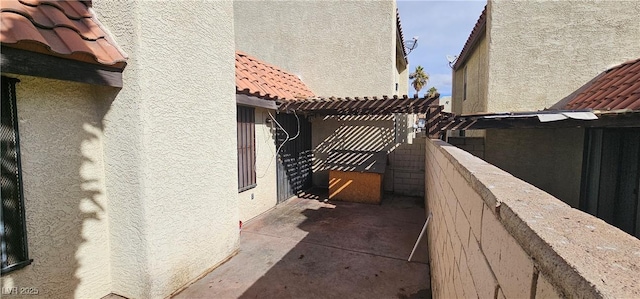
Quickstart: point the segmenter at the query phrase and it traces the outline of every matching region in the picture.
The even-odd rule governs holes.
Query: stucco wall
[[[634,298],[640,296],[640,284],[638,258],[640,241],[603,221],[569,206],[559,200],[462,150],[438,140],[427,140],[426,152],[426,213],[431,216],[427,231],[433,298],[466,298],[470,297],[489,298]]]
[[[320,116],[312,118],[312,148],[314,156],[313,159],[313,185],[318,186],[327,187],[329,183],[329,166],[326,161],[331,151],[338,150],[369,151],[381,151],[388,152],[397,146],[394,140],[394,125],[393,116]]]
[[[329,172],[330,166],[327,159],[332,151],[343,151],[341,150],[387,152],[386,170],[384,174],[384,191],[399,194],[413,196],[421,196],[425,193],[423,183],[424,179],[424,138],[414,138],[413,144],[396,142],[394,126],[394,116],[319,116],[311,119],[313,133],[312,137],[313,161],[313,182],[314,186],[328,187],[329,183]],[[400,122],[404,125],[405,118],[400,118]]]
[[[468,73],[468,94],[473,91],[473,81],[484,82],[486,106],[477,108],[461,103],[463,67],[454,73],[454,112],[463,113],[483,111],[494,112],[539,110],[553,105],[608,68],[628,60],[640,57],[640,31],[637,17],[640,13],[640,3],[633,1],[581,1],[577,2],[557,1],[509,1],[491,0],[488,5],[486,47],[477,47],[468,63],[472,63],[473,57],[479,55],[486,56],[486,78],[477,79]],[[548,149],[535,140],[549,140],[548,131],[542,132],[523,131],[515,133],[496,133],[505,138],[501,140],[495,136],[486,140],[487,160],[509,171],[575,206],[578,201],[581,160],[582,136],[578,134],[560,135],[564,140],[548,141],[555,145]],[[556,167],[550,177],[537,163],[555,165],[548,161],[556,161],[567,168],[560,169]],[[536,159],[541,155],[533,154],[532,147],[547,153],[542,160]],[[483,131],[467,131],[467,136],[484,136]],[[570,151],[567,161],[563,156],[551,157],[550,154],[566,154]],[[518,134],[524,134],[534,139],[525,139]],[[510,151],[510,147],[522,149]]]
[[[488,62],[488,49],[489,45],[484,35],[478,42],[475,48],[464,64],[457,69],[453,71],[454,80],[452,93],[453,101],[453,111],[457,114],[469,114],[486,111],[487,106]],[[464,77],[465,67],[467,72],[467,84],[466,101],[464,98]]]
[[[457,114],[470,114],[487,111],[488,103],[487,91],[489,74],[488,62],[489,64],[488,49],[489,45],[486,36],[482,36],[464,64],[457,69],[453,71],[452,100],[452,111]],[[485,133],[484,130],[467,130],[464,136],[477,137],[483,137]],[[464,76],[465,68],[467,73],[467,81],[466,100],[464,93]]]
[[[98,298],[110,293],[111,275],[109,261],[108,207],[104,184],[103,139],[103,124],[98,111],[105,100],[95,95],[95,90],[91,85],[23,76],[9,76],[21,79],[16,88],[27,234],[29,254],[34,262],[27,267],[2,276],[2,288],[34,288],[42,298]]]
[[[234,77],[233,7],[231,2],[201,2],[95,1],[93,5],[99,19],[111,32],[116,41],[130,57],[124,73],[124,87],[105,110],[104,147],[106,182],[109,200],[111,249],[112,292],[134,298],[164,297],[197,277],[233,253],[238,246],[238,222],[236,138],[236,113]]]
[[[395,1],[354,1],[344,2],[322,1],[234,1],[234,16],[236,48],[297,75],[319,96],[360,96],[391,95],[395,94],[395,86],[397,73],[396,66],[396,11]]]
[[[450,96],[446,96],[444,97],[440,97],[439,102],[440,105],[443,106],[443,111],[451,113],[452,111],[452,97]]]
[[[409,93],[409,78],[408,80],[409,71],[408,67],[404,69],[398,69],[398,72],[399,70],[397,82],[399,82],[398,85],[398,91],[394,94],[401,95],[408,95]]]
[[[245,222],[275,206],[277,203],[277,190],[275,149],[275,129],[272,125],[265,123],[265,120],[270,117],[267,109],[255,108],[255,115],[256,168],[256,187],[242,192],[238,194],[239,212],[241,221]],[[271,114],[275,117],[275,112],[271,110]]]
[[[584,141],[584,128],[570,128],[568,129],[541,129],[499,130],[487,130],[485,158],[486,161],[539,188],[562,200],[573,207],[579,207],[580,189]]]
[[[398,85],[398,91],[394,94],[401,95],[408,95],[409,89],[409,64],[402,56],[402,51],[403,41],[401,41],[399,35],[396,41],[396,63],[395,70],[396,72],[395,77],[395,81]]]
[[[640,34],[638,16],[640,12],[640,1],[580,1],[576,2],[560,1],[513,1],[491,0],[489,6],[489,16],[487,22],[487,29],[489,41],[489,52],[488,111],[494,112],[509,111],[530,111],[549,107],[578,88],[609,67],[640,57]]]

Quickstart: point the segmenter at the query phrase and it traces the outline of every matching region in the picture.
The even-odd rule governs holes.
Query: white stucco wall
[[[24,76],[9,76],[21,79],[16,88],[27,234],[29,255],[34,260],[31,265],[2,276],[2,288],[34,288],[42,298],[99,298],[109,293],[111,288],[111,274],[109,261],[108,206],[104,183],[103,140],[103,126],[99,109],[104,103],[105,99],[96,95],[96,89],[91,85]],[[10,297],[19,297],[14,295],[3,295]]]
[[[240,218],[241,221],[245,222],[275,206],[277,202],[276,160],[275,155],[276,150],[275,143],[275,129],[272,121],[270,125],[265,122],[270,117],[268,113],[270,110],[259,108],[255,108],[255,131],[256,153],[256,187],[242,192],[238,194],[238,199]],[[275,117],[275,112],[271,110],[271,114]]]
[[[610,67],[640,56],[640,1],[513,1],[491,0],[489,4],[489,15],[487,21],[487,28],[489,43],[489,75],[487,96],[489,100],[487,110],[491,112],[536,110],[549,107],[574,91],[600,73]]]
[[[396,67],[396,10],[395,1],[384,1],[276,1],[234,1],[234,15],[236,48],[299,76],[312,90],[317,96],[358,96],[391,95],[395,94],[395,85],[398,74]]]
[[[111,249],[112,292],[132,298],[165,297],[228,257],[238,246],[238,223],[235,92],[234,70],[233,11],[232,2],[202,2],[94,1],[94,7],[98,17],[129,56],[128,65],[124,73],[124,87],[105,111],[104,148],[106,180],[109,200]]]

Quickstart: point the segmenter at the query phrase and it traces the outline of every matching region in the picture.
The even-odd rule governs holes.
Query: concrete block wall
[[[486,153],[484,160],[545,191],[562,200],[573,207],[579,207],[581,179],[585,133],[585,128],[565,128],[543,129],[538,128],[534,129],[494,129],[486,130],[486,139],[485,145]]]
[[[640,269],[640,241],[603,221],[573,208],[558,199],[456,147],[439,140],[427,140],[425,165],[426,211],[431,217],[427,232],[431,274],[431,285],[434,298],[478,297],[483,298],[549,298],[568,297],[591,298],[635,298],[640,296],[640,278],[637,274]]]
[[[485,155],[484,156],[485,150],[485,144],[484,137],[448,137],[448,143],[464,150],[479,158],[484,159]]]
[[[424,187],[425,145],[424,138],[415,138],[412,144],[406,143],[401,143],[393,150],[388,155],[388,163],[384,180],[384,190],[387,192],[393,192],[396,194],[412,196],[424,196]]]

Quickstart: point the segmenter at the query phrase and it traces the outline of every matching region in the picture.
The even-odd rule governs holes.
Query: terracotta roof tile
[[[126,64],[126,54],[122,53],[99,25],[85,3],[78,1],[12,0],[1,0],[0,5],[0,15],[2,26],[0,34],[0,41],[5,46],[57,56],[86,62],[123,68]]]
[[[622,64],[607,70],[579,89],[579,93],[569,100],[563,108],[570,110],[586,109],[603,110],[618,110],[623,109],[640,110],[640,59],[636,59]]]
[[[473,48],[480,39],[480,36],[485,33],[487,12],[487,8],[486,4],[483,10],[468,38],[454,65],[453,66],[454,70],[458,69],[466,60],[469,55],[470,55]]]
[[[38,6],[45,5],[53,6],[62,11],[70,18],[74,19],[89,18],[93,15],[87,10],[87,6],[85,4],[78,1],[62,1],[40,0],[18,0],[25,5],[36,7]]]
[[[243,93],[272,100],[289,100],[312,97],[314,96],[313,92],[296,76],[237,50],[236,53],[236,70],[235,74],[236,80],[236,92]]]

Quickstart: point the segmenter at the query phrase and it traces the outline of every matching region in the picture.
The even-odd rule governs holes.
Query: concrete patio
[[[373,205],[326,201],[326,194],[315,193],[292,199],[259,216],[244,226],[240,241],[240,251],[236,256],[178,294],[173,298],[430,298],[429,275],[425,244],[421,244],[413,262],[406,261],[425,221],[425,215],[421,198],[386,196],[381,205]]]

